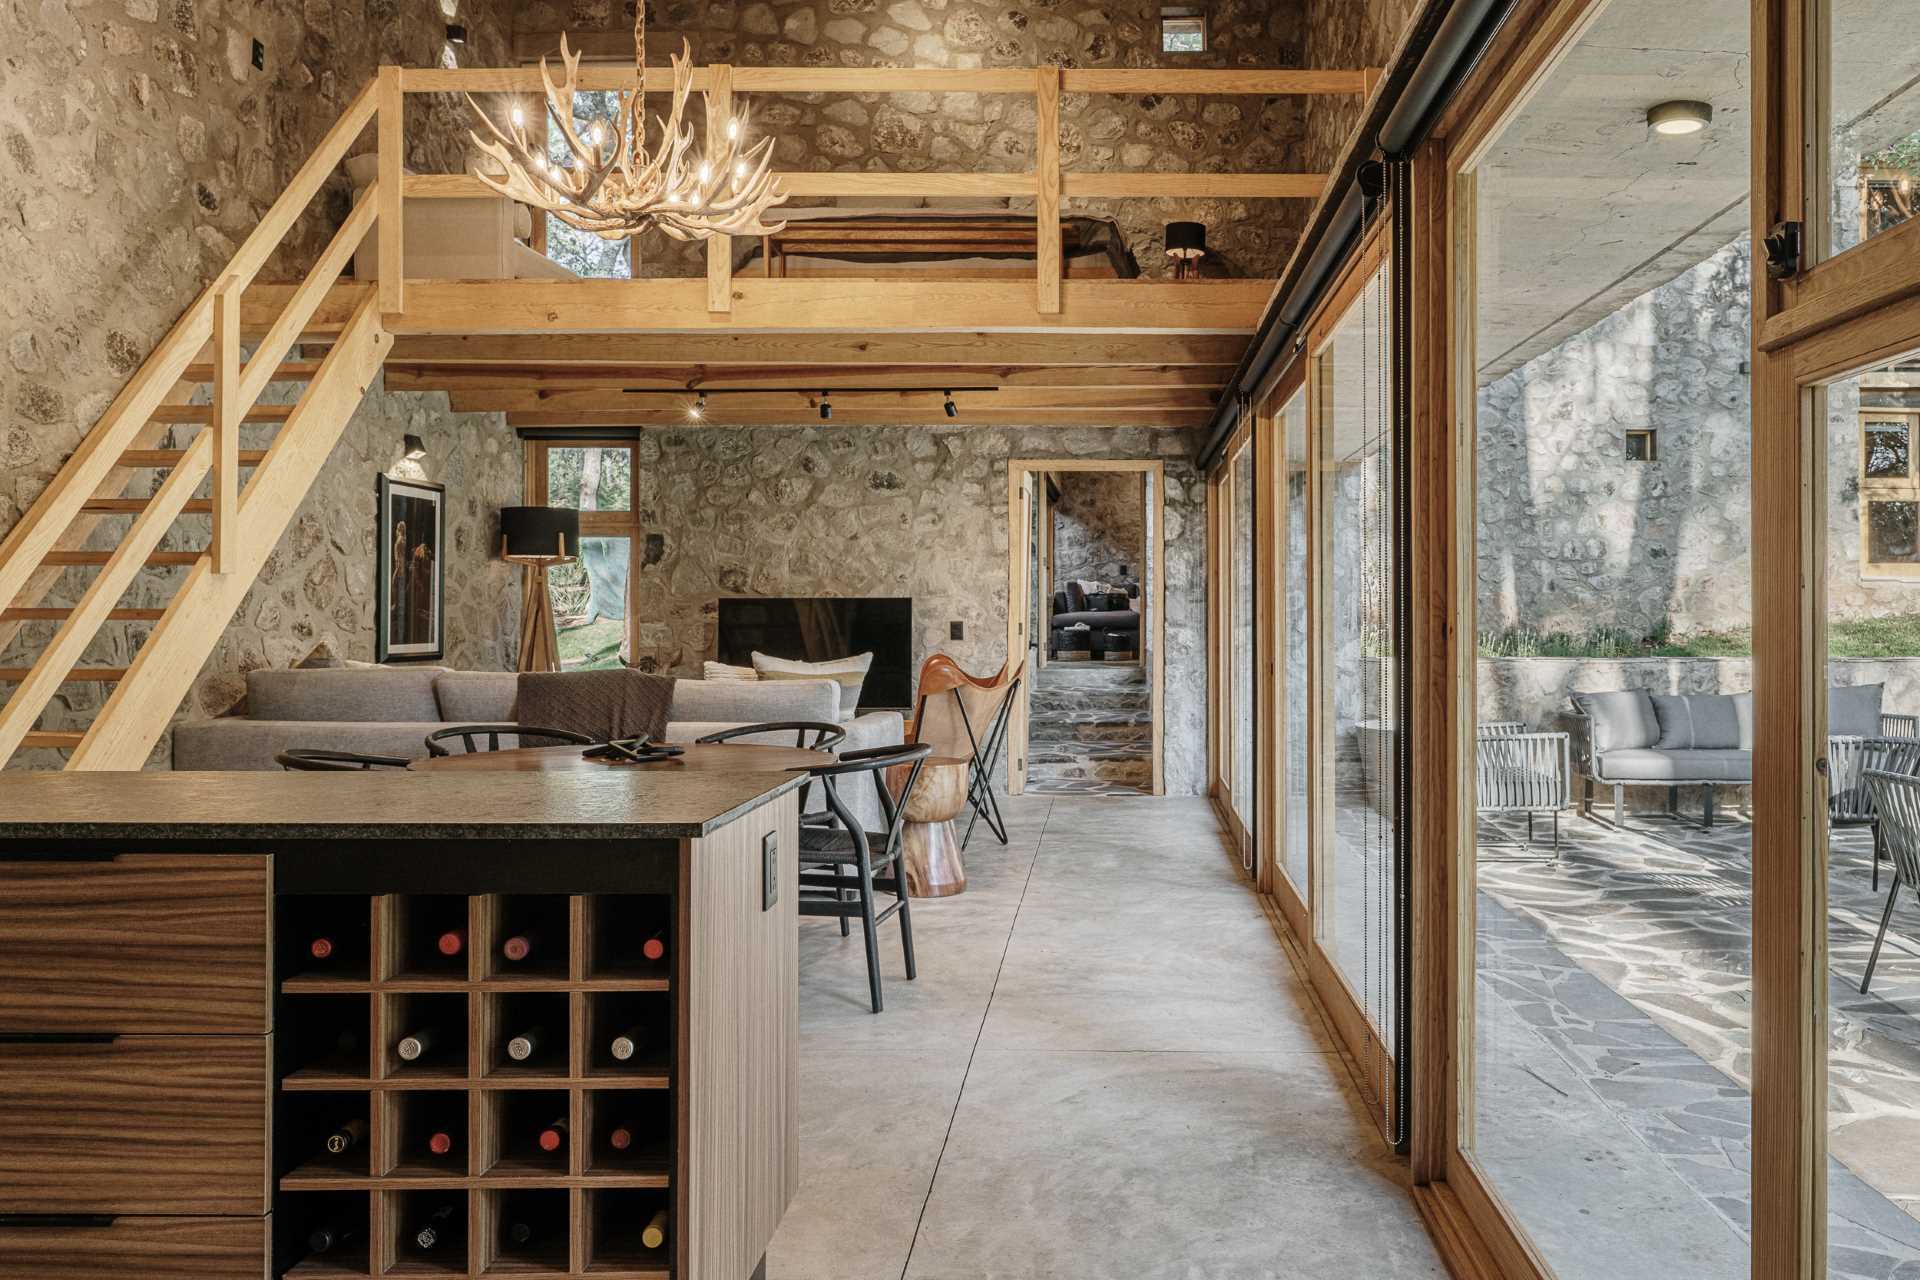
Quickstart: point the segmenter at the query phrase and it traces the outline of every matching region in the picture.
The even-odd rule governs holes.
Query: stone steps
[[[1106,689],[1078,689],[1064,690],[1040,688],[1033,691],[1029,705],[1031,719],[1087,713],[1128,713],[1149,711],[1151,704],[1151,691],[1144,687],[1120,690]]]
[[[1029,731],[1029,743],[1065,744],[1078,743],[1107,744],[1145,744],[1151,742],[1152,728],[1150,720],[1144,712],[1137,718],[1103,718],[1093,721],[1046,720],[1032,722]]]

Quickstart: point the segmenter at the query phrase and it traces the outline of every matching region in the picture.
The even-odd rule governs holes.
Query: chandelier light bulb
[[[710,181],[711,175],[711,167],[707,164],[703,163],[700,168],[699,173],[699,182],[703,185]]]
[[[736,117],[728,121],[727,132],[727,137],[729,141],[737,141],[740,133],[740,120]]]
[[[511,116],[512,124],[517,128],[521,127],[524,123],[524,113],[522,109],[516,106],[512,109]]]
[[[734,174],[735,179],[744,180],[747,174],[747,167],[745,162],[740,162],[735,165]]]

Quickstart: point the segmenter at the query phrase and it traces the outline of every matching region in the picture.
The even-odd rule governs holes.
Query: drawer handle
[[[76,1045],[110,1045],[117,1042],[120,1037],[118,1033],[76,1033],[56,1032],[44,1033],[24,1032],[0,1033],[0,1045],[23,1044]]]
[[[104,1229],[112,1226],[117,1220],[116,1215],[98,1214],[22,1214],[0,1213],[0,1229]]]

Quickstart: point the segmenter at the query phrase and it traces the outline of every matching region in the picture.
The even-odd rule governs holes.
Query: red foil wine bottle
[[[552,1153],[560,1151],[565,1145],[567,1129],[567,1121],[563,1118],[555,1120],[538,1135],[538,1145],[542,1151]]]

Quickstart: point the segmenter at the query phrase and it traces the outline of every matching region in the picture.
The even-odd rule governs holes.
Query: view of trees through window
[[[629,241],[623,240],[609,241],[590,233],[574,229],[552,215],[547,215],[547,257],[581,276],[601,278],[627,278],[630,274]],[[618,111],[619,95],[612,91],[577,93],[573,98],[575,131],[584,138],[595,122],[604,122],[611,128]],[[569,147],[559,129],[549,119],[547,154],[551,163],[564,165],[570,162]]]
[[[626,646],[628,574],[632,542],[625,531],[608,537],[604,519],[584,518],[579,558],[549,570],[548,579],[562,668],[570,670],[619,666]],[[624,445],[606,447],[557,445],[545,446],[547,505],[572,507],[584,513],[628,513],[632,506],[632,450]]]

